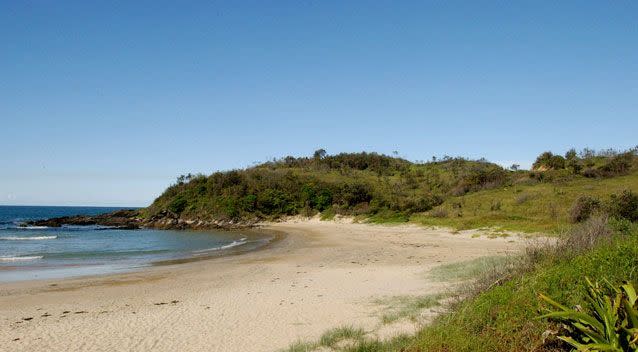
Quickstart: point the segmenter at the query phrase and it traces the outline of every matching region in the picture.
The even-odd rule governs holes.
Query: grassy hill
[[[328,155],[320,149],[311,157],[287,157],[245,169],[214,173],[210,175],[183,175],[142,213],[147,217],[167,216],[186,219],[247,221],[251,220],[274,219],[287,215],[312,215],[320,213],[325,220],[337,214],[355,216],[363,220],[382,223],[411,221],[425,225],[448,226],[460,229],[490,227],[529,232],[561,232],[570,226],[570,211],[576,201],[583,195],[593,197],[604,203],[610,196],[626,189],[638,192],[638,159],[635,149],[623,152],[609,150],[598,152],[585,149],[580,154],[571,149],[563,156],[545,152],[540,154],[531,171],[517,171],[515,166],[508,169],[487,161],[448,157],[423,163],[411,162],[401,158],[373,153],[345,153]]]
[[[589,178],[582,176],[576,176],[565,180],[546,182],[539,182],[523,174],[514,182],[504,187],[482,191],[446,199],[443,204],[424,214],[416,214],[411,217],[412,221],[427,225],[442,226],[464,229],[489,227],[528,232],[559,233],[567,230],[573,223],[570,218],[570,210],[579,197],[586,195],[597,198],[602,202],[609,201],[612,194],[619,194],[624,190],[638,191],[638,173],[634,170],[626,175],[608,178]]]
[[[271,219],[286,215],[312,215],[320,211],[327,216],[338,214],[360,216],[406,215],[427,211],[440,204],[450,195],[461,194],[488,188],[499,187],[509,182],[510,172],[495,164],[482,160],[477,161],[447,158],[443,161],[418,164],[399,158],[373,153],[344,153],[332,156],[318,153],[314,157],[304,158],[289,157],[245,169],[214,173],[210,176],[198,175],[182,176],[145,210],[145,216],[168,214],[185,218],[246,220],[251,219]]]

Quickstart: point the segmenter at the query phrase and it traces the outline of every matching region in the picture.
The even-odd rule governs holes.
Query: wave
[[[7,261],[11,262],[16,261],[28,261],[41,259],[44,257],[42,256],[0,256],[0,262],[3,261]]]
[[[50,228],[47,226],[18,226],[17,229],[28,230],[38,230]]]
[[[27,237],[19,236],[14,236],[0,237],[0,240],[18,241],[31,240],[46,240],[57,239],[58,237],[54,235],[50,236],[31,236]]]
[[[193,251],[193,253],[201,253],[215,251],[221,250],[228,249],[246,244],[248,242],[246,237],[239,239],[228,244],[216,247],[214,247],[206,249]]]

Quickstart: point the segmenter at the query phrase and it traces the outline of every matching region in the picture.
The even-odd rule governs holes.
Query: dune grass
[[[351,348],[354,345],[360,345],[364,343],[364,337],[366,333],[363,329],[357,328],[350,326],[343,326],[326,331],[316,342],[310,342],[298,341],[285,350],[287,352],[310,352],[320,350],[342,350]]]
[[[384,306],[381,316],[381,320],[383,324],[390,324],[399,320],[405,319],[409,319],[410,321],[417,322],[423,311],[425,309],[441,306],[441,300],[445,298],[445,294],[438,293],[436,294],[432,294],[416,296],[410,296],[406,295],[402,296],[395,296],[377,299],[374,303]]]
[[[503,256],[491,256],[487,257],[482,257],[472,260],[455,263],[446,264],[433,268],[428,274],[430,278],[439,281],[463,281],[472,279],[478,277],[493,268],[515,260],[515,258]]]

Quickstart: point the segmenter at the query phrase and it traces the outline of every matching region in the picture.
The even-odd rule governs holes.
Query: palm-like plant
[[[540,298],[556,310],[543,315],[540,317],[557,320],[563,322],[569,332],[568,336],[559,336],[558,338],[573,346],[576,351],[638,351],[638,297],[634,288],[630,283],[625,283],[617,289],[605,281],[605,287],[597,283],[593,283],[586,277],[587,287],[587,304],[588,312],[578,309],[570,309],[540,293]]]

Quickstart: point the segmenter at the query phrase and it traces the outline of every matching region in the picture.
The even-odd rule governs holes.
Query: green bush
[[[320,219],[323,221],[333,220],[336,215],[335,209],[333,207],[329,207],[322,211],[321,214]]]
[[[565,158],[559,155],[555,155],[551,152],[548,151],[541,154],[537,158],[533,165],[533,169],[552,169],[557,170],[565,168],[566,162]]]
[[[588,219],[596,212],[600,210],[601,203],[599,199],[589,196],[580,196],[576,200],[572,206],[569,211],[569,218],[570,222],[575,223],[581,222]]]
[[[625,190],[619,194],[613,194],[609,203],[608,207],[610,215],[617,218],[626,219],[633,222],[638,221],[638,195],[634,194],[631,190]]]
[[[172,200],[168,206],[168,210],[174,213],[179,215],[180,214],[184,211],[188,203],[186,199],[183,198],[178,196]]]
[[[602,175],[608,177],[612,176],[623,175],[627,173],[632,168],[632,164],[634,159],[634,154],[631,152],[626,152],[614,156],[608,159],[605,164],[600,167],[600,171]]]

